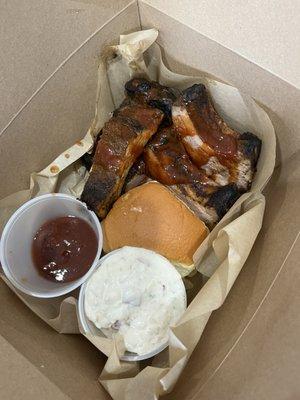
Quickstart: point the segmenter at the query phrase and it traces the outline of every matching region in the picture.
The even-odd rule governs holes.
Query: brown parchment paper
[[[183,89],[194,83],[204,83],[207,87],[217,110],[230,126],[241,132],[251,131],[262,139],[263,144],[257,172],[250,192],[243,195],[217,225],[195,253],[194,260],[197,269],[209,278],[189,306],[176,327],[171,328],[169,349],[156,356],[149,365],[120,361],[119,356],[124,353],[123,339],[118,336],[113,340],[96,336],[87,335],[88,339],[109,358],[99,378],[102,384],[115,400],[129,400],[154,399],[172,389],[200,338],[211,313],[222,305],[250,252],[262,224],[265,200],[261,192],[272,174],[275,162],[275,136],[273,126],[266,112],[252,99],[231,86],[208,78],[205,74],[195,77],[179,75],[169,71],[163,63],[159,46],[155,42],[158,32],[152,29],[121,36],[119,45],[109,47],[102,55],[98,71],[98,84],[95,117],[85,137],[59,156],[41,172],[31,174],[29,189],[12,194],[0,201],[0,228],[2,228],[12,213],[22,204],[31,198],[45,193],[57,191],[80,196],[88,173],[78,160],[83,154],[91,149],[94,138],[114,110],[124,98],[124,85],[127,80],[136,75],[144,75],[163,84]],[[2,275],[3,279],[34,312],[60,333],[78,333],[80,329],[76,316],[77,292],[57,299],[36,299],[18,292]]]

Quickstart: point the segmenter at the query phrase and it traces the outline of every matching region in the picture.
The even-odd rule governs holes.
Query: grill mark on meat
[[[191,161],[182,144],[178,139],[177,134],[174,127],[161,128],[148,144],[144,151],[144,158],[147,172],[150,177],[157,180],[161,183],[168,185],[186,183],[202,182],[202,184],[214,184],[214,182],[210,182],[203,172],[198,169]]]
[[[101,136],[97,145],[89,178],[84,188],[81,198],[102,220],[105,217],[113,203],[120,196],[128,171],[143,151],[144,147],[148,141],[157,130],[163,118],[163,114],[160,110],[131,102],[125,101],[115,113],[111,119],[104,125]]]

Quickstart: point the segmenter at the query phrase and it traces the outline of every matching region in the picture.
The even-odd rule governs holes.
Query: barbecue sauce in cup
[[[49,280],[60,283],[68,282],[76,280],[84,275],[90,268],[96,256],[98,247],[98,240],[96,234],[91,226],[84,220],[80,218],[72,216],[65,216],[49,220],[40,227],[33,238],[32,247],[32,256],[33,262],[40,275]]]

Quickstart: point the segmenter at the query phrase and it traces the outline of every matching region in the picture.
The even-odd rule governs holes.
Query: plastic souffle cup
[[[105,337],[109,337],[102,330],[96,327],[94,323],[87,318],[84,305],[85,301],[85,291],[87,286],[88,280],[81,286],[78,302],[78,306],[77,310],[78,318],[81,328],[85,334],[96,336]],[[124,355],[120,356],[121,361],[139,361],[151,358],[153,357],[168,347],[169,340],[158,347],[154,350],[150,352],[145,354],[139,355],[133,352],[125,351]],[[122,248],[110,252],[100,259],[97,264],[95,270],[101,267],[102,264],[107,258],[120,251]],[[187,305],[187,301],[184,283],[182,281],[182,289],[185,295],[185,308]]]
[[[72,196],[64,194],[57,193],[43,195],[30,200],[24,204],[11,216],[4,229],[1,237],[0,248],[0,258],[3,270],[7,278],[16,288],[22,292],[35,297],[44,298],[50,298],[64,295],[79,287],[92,273],[96,267],[102,251],[103,239],[102,231],[100,223],[95,213],[89,210],[86,205]],[[46,222],[52,219],[69,215],[80,218],[86,221],[93,229],[98,239],[98,248],[94,260],[86,274],[79,278],[71,282],[59,283],[48,280],[40,275],[32,260],[32,241],[38,229]]]

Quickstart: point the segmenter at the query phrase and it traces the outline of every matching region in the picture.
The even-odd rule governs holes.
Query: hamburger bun
[[[104,238],[104,243],[103,248],[106,253],[124,246],[142,247],[143,248],[153,250],[169,259],[177,267],[182,275],[186,275],[194,268],[193,261],[193,255],[199,246],[206,237],[209,231],[204,223],[200,220],[179,200],[166,188],[162,185],[156,182],[150,182],[133,189],[123,195],[115,202],[113,207],[102,223]]]

